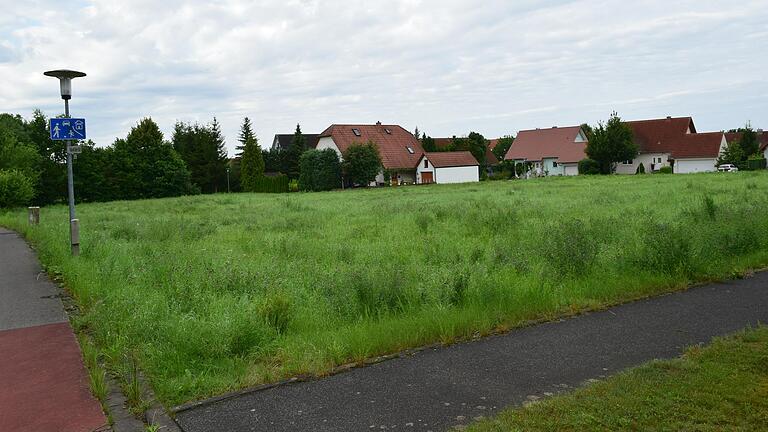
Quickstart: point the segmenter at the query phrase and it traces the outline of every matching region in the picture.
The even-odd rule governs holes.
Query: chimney
[[[376,124],[377,126],[381,126],[383,124],[379,121],[377,121]]]
[[[558,126],[554,126],[551,128],[556,129],[558,128]]]
[[[671,116],[667,116],[666,118],[667,120],[671,120],[673,118]]]

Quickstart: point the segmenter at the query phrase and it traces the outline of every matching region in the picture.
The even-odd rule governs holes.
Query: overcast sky
[[[89,75],[73,82],[72,116],[87,117],[89,136],[99,145],[110,144],[144,116],[152,116],[169,137],[175,120],[208,122],[217,115],[232,153],[242,116],[251,117],[262,146],[270,146],[274,133],[291,133],[299,121],[304,131],[318,133],[332,123],[392,123],[413,130],[416,126],[434,137],[480,132],[490,139],[529,128],[572,125],[606,119],[613,109],[626,119],[692,115],[699,131],[738,127],[750,119],[755,127],[768,127],[768,6],[765,1],[653,1],[404,0],[382,1],[302,0],[255,1],[97,0],[0,0],[0,110],[29,116],[36,106],[52,117],[63,110],[56,81],[41,74],[48,69],[67,68],[85,71]]]

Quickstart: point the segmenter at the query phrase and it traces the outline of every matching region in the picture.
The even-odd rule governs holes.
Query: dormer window
[[[352,131],[355,136],[360,137],[361,135],[361,133],[359,129],[355,128],[353,128]]]
[[[406,147],[409,153],[411,154],[415,154],[415,152],[413,148],[409,146]]]
[[[388,128],[386,128],[384,129],[386,133],[391,135],[392,133],[390,129]]]

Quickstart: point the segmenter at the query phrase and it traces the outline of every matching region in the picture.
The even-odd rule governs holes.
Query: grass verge
[[[47,270],[65,282],[83,313],[77,322],[93,339],[113,374],[129,377],[137,362],[163,404],[172,405],[304,373],[322,375],[339,365],[436,342],[448,343],[514,327],[533,320],[548,319],[683,288],[692,283],[731,277],[768,264],[768,218],[755,216],[768,214],[768,173],[583,177],[286,195],[238,194],[78,205],[81,228],[81,257],[69,256],[66,206],[42,208],[40,226],[28,226],[24,210],[0,212],[0,224],[21,232],[34,246]]]
[[[688,349],[681,358],[665,361],[654,361],[565,395],[555,397],[517,409],[507,410],[495,418],[479,422],[467,430],[473,432],[528,431],[639,431],[643,430],[664,431],[745,431],[768,430],[768,327],[746,330],[729,337],[715,339],[706,347],[695,346]]]

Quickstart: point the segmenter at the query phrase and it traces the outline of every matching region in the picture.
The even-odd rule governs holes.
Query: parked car
[[[718,171],[723,172],[738,172],[738,168],[735,165],[731,164],[723,164],[718,167]]]

